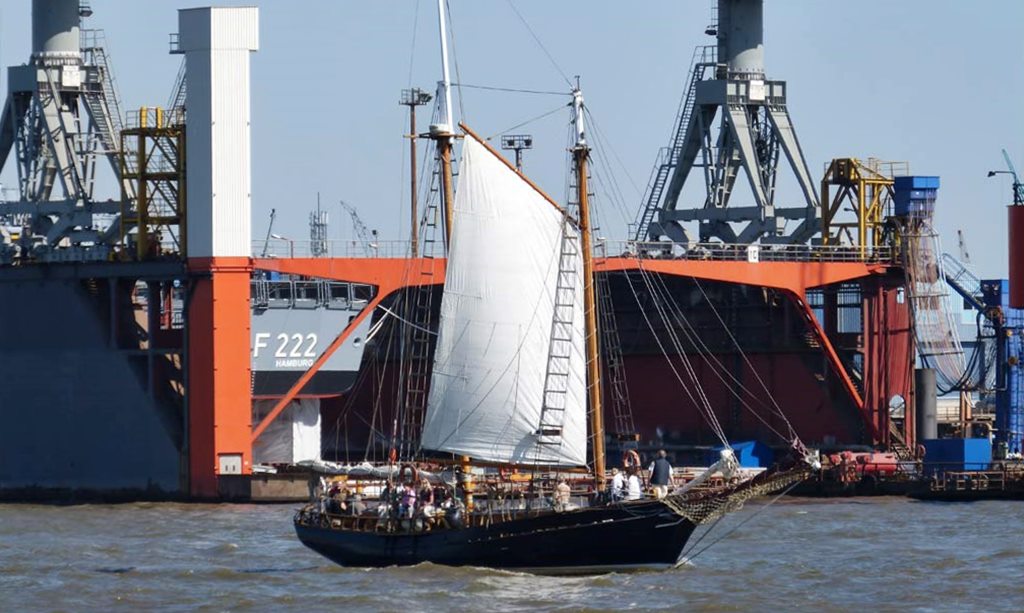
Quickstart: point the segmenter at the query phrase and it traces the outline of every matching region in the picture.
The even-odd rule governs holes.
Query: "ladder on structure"
[[[620,338],[613,306],[610,282],[606,274],[599,276],[595,275],[594,283],[597,296],[602,354],[608,375],[607,385],[603,387],[605,397],[611,407],[615,428],[615,436],[624,448],[634,448],[639,441],[633,418],[625,377],[625,371]]]
[[[187,90],[186,69],[186,64],[183,58],[173,86],[171,95],[168,100],[167,108],[170,112],[175,113],[174,120],[185,120],[184,114]]]
[[[573,343],[573,328],[577,296],[576,290],[581,272],[577,267],[580,254],[579,235],[566,219],[563,226],[552,320],[539,426],[536,432],[538,446],[560,446],[566,413],[570,380]]]
[[[636,223],[635,240],[639,241],[643,240],[659,209],[663,193],[673,170],[678,163],[687,135],[687,131],[695,105],[697,84],[701,81],[705,80],[708,68],[714,69],[717,52],[717,45],[697,46],[692,54],[687,86],[674,123],[674,128],[669,146],[660,149]]]
[[[971,269],[958,259],[949,253],[944,253],[942,257],[942,263],[947,283],[968,302],[978,310],[984,310],[981,301],[981,282]]]
[[[420,264],[413,266],[411,273],[415,277],[404,298],[403,316],[405,320],[403,340],[404,349],[403,366],[399,388],[402,392],[402,400],[399,410],[402,426],[398,441],[400,457],[412,457],[418,446],[418,438],[422,430],[427,404],[432,367],[432,317],[435,291],[434,286],[443,281],[438,274],[437,256],[444,256],[443,240],[437,238],[444,233],[444,222],[440,202],[440,173],[436,162],[431,180],[427,204],[420,222]]]
[[[96,67],[96,78],[86,83],[88,92],[84,97],[90,113],[99,133],[106,152],[113,153],[119,152],[120,134],[123,128],[121,105],[114,77],[104,45],[105,37],[103,30],[82,30],[80,35],[82,52],[86,63]]]

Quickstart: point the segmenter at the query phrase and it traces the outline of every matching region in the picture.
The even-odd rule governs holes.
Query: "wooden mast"
[[[452,222],[453,199],[452,152],[454,139],[452,118],[451,87],[448,59],[448,49],[447,32],[445,16],[445,0],[438,0],[438,14],[442,67],[442,80],[439,84],[442,108],[442,124],[431,126],[431,136],[436,140],[441,166],[441,175],[444,210],[445,234],[446,250],[450,245]]]
[[[446,251],[450,246],[453,217],[453,202],[454,198],[453,189],[452,154],[454,138],[450,132],[435,136],[439,153],[441,168],[441,177],[444,209],[445,237]]]
[[[583,264],[585,332],[589,399],[589,418],[593,455],[593,474],[597,491],[602,492],[606,489],[605,478],[605,454],[602,400],[596,315],[591,224],[590,220],[588,174],[587,166],[590,150],[585,141],[583,114],[583,100],[581,91],[577,88],[573,93],[574,120],[576,129],[576,141],[572,151],[574,156],[579,208],[579,224]]]

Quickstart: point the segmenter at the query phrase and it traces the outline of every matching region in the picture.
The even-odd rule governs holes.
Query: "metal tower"
[[[118,184],[121,178],[118,157],[121,114],[101,31],[80,29],[81,20],[92,12],[87,3],[76,0],[32,0],[32,54],[27,64],[8,67],[9,90],[0,121],[0,170],[12,155],[17,168],[19,200],[0,203],[0,263],[28,257],[41,261],[100,260],[109,256],[109,244],[118,240],[122,225],[115,219],[122,209],[119,200],[94,200],[97,161],[105,158]]]
[[[700,242],[717,239],[730,243],[806,243],[819,229],[820,201],[786,108],[786,82],[766,79],[764,69],[763,32],[763,0],[718,0],[717,19],[705,32],[717,37],[717,47],[698,47],[693,57],[688,88],[679,111],[670,146],[662,150],[638,219],[636,237],[691,242],[683,223],[698,221]],[[804,207],[782,208],[776,206],[776,182],[780,153],[784,153],[803,194]],[[679,199],[685,182],[695,167],[703,168],[706,195],[703,204],[685,208]],[[747,177],[755,203],[751,206],[729,206],[740,168]],[[721,113],[717,137],[713,126],[720,109]],[[787,221],[797,222],[796,228],[787,229]]]
[[[311,252],[312,257],[325,257],[329,254],[328,237],[328,212],[321,209],[319,193],[317,195],[317,206],[316,210],[311,212],[309,218],[309,225]]]

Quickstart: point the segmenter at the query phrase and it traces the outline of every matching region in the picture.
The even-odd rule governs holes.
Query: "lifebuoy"
[[[418,470],[413,464],[405,463],[400,468],[398,475],[398,483],[407,483],[418,484],[419,481],[418,476]],[[411,480],[405,480],[404,476],[407,471],[409,471]]]
[[[641,463],[640,457],[637,451],[630,448],[623,453],[622,462],[624,468],[639,468]]]

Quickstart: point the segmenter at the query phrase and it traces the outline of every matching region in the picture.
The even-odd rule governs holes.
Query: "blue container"
[[[741,467],[748,468],[768,468],[774,461],[774,453],[768,446],[758,441],[744,441],[730,443],[736,454],[738,460]],[[705,461],[710,465],[717,461],[720,457],[719,453],[723,448],[717,447],[705,457]]]
[[[894,191],[915,190],[937,190],[940,186],[940,178],[937,176],[900,176],[894,178]]]
[[[906,216],[911,214],[920,215],[930,215],[933,211],[939,185],[939,176],[904,176],[894,178],[894,213],[898,216]]]
[[[921,442],[925,449],[924,465],[926,474],[931,474],[938,471],[961,470],[987,470],[992,460],[992,442],[987,438],[953,439],[929,439]]]

